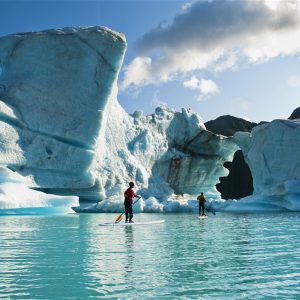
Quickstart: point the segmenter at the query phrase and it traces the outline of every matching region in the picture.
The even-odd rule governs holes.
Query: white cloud
[[[150,57],[136,57],[131,63],[124,68],[124,78],[120,86],[121,90],[123,90],[133,85],[137,86],[141,86],[145,84],[146,83],[148,84],[153,82],[151,72],[151,67],[152,69],[151,62],[152,64],[151,59]]]
[[[219,88],[216,84],[216,83],[211,80],[207,80],[203,78],[202,77],[199,81],[195,76],[192,76],[190,79],[183,82],[183,86],[184,86],[193,90],[195,90],[199,92],[199,96],[198,98],[199,100],[204,98],[205,97],[215,94],[219,92]]]
[[[185,11],[189,10],[189,9],[192,5],[192,3],[188,2],[184,4],[183,4],[181,8],[184,12]]]
[[[184,86],[192,89],[199,89],[200,85],[200,80],[198,80],[194,75],[190,80],[184,81],[183,84]]]
[[[273,2],[268,0],[262,1],[245,0],[241,1],[200,1],[186,4],[182,12],[175,16],[172,23],[161,25],[143,35],[138,42],[137,49],[139,56],[124,68],[124,78],[121,84],[121,90],[133,86],[140,87],[149,84],[156,84],[173,80],[184,80],[193,73],[201,70],[216,71],[220,72],[237,66],[238,57],[243,56],[247,58],[250,63],[262,62],[280,55],[292,55],[300,53],[300,17],[299,2],[295,0],[285,0]]]
[[[237,58],[238,54],[235,52],[231,52],[233,53],[229,53],[223,58],[225,59],[221,59],[215,62],[214,70],[217,72],[221,72],[225,70],[235,68],[237,63]]]
[[[286,0],[282,1],[278,0],[267,0],[269,1],[265,1],[265,5],[271,9],[273,10],[277,10],[278,8],[279,7],[284,5],[285,6],[292,8],[297,8],[297,1],[299,0]]]
[[[293,75],[289,77],[287,81],[288,85],[291,87],[300,87],[300,76],[296,75]]]

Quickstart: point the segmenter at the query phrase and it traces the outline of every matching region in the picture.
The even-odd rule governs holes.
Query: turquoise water
[[[279,214],[240,215],[228,214],[219,214],[200,221],[194,214],[143,214],[135,215],[135,221],[155,220],[163,218],[167,221],[163,224],[129,227],[99,227],[97,223],[115,220],[118,214],[97,214],[54,216],[0,216],[0,299],[7,299],[300,299],[300,214]]]

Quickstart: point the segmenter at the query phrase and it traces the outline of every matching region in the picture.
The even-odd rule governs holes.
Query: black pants
[[[199,215],[204,215],[205,203],[203,202],[199,202]]]
[[[126,201],[124,202],[125,210],[126,221],[129,221],[127,220],[131,221],[133,217],[133,215],[132,202],[130,201]]]

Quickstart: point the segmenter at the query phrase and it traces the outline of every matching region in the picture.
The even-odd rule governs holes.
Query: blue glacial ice
[[[295,210],[299,210],[299,197],[300,165],[298,151],[300,146],[299,121],[277,120],[254,128],[251,133],[236,133],[233,138],[215,134],[206,129],[201,117],[187,108],[177,112],[168,108],[158,107],[153,114],[145,116],[140,110],[130,115],[125,112],[118,102],[117,80],[126,48],[126,41],[124,35],[103,27],[74,27],[31,33],[16,34],[0,38],[0,164],[4,173],[11,172],[23,178],[19,183],[12,183],[6,175],[1,177],[0,184],[2,189],[0,209],[13,209],[39,207],[55,207],[58,202],[63,207],[75,206],[80,196],[82,210],[100,212],[123,212],[123,193],[129,181],[134,181],[142,198],[135,206],[136,212],[146,212],[197,211],[196,195],[202,191],[206,194],[208,201],[207,206],[220,211]],[[228,170],[222,165],[231,159],[238,148],[242,150],[253,176],[254,194],[238,201],[223,201],[215,187],[220,177],[227,176]],[[19,194],[13,190],[23,191],[24,197]],[[10,188],[17,184],[18,188]]]
[[[240,212],[263,211],[300,211],[300,158],[299,154],[300,144],[300,120],[283,120],[273,120],[273,121],[256,127],[252,129],[251,133],[245,133],[239,132],[234,135],[235,140],[242,150],[246,161],[249,166],[253,176],[253,186],[254,190],[253,195],[244,198],[237,201],[228,201],[216,205],[220,210]]]
[[[200,191],[204,191],[208,200],[207,205],[208,209],[212,208],[217,211],[244,212],[277,211],[299,211],[300,196],[299,189],[300,172],[297,151],[300,147],[299,136],[299,121],[275,120],[270,123],[258,126],[249,133],[237,132],[232,139],[206,131],[200,116],[187,109],[178,112],[165,108],[157,108],[154,114],[145,117],[141,112],[137,112],[130,116],[125,112],[115,99],[111,104],[105,136],[105,151],[101,163],[95,165],[95,173],[103,192],[103,201],[98,204],[93,204],[86,210],[98,212],[123,212],[122,194],[126,187],[127,182],[133,180],[137,183],[139,192],[144,197],[136,207],[136,211],[150,212],[197,212],[197,205],[196,196]],[[238,149],[242,149],[246,160],[250,167],[254,182],[254,195],[238,200],[222,200],[214,187],[220,177],[226,175],[227,171],[223,166],[224,162],[232,159],[232,155]],[[149,198],[155,198],[155,202],[146,203]],[[113,122],[116,117],[121,122]]]
[[[100,151],[98,145],[100,137],[104,135],[107,103],[109,101],[113,86],[116,81],[126,47],[126,42],[124,36],[107,28],[99,27],[77,27],[9,35],[0,38],[0,150],[1,154],[0,165],[6,166],[24,176],[29,187],[37,188],[48,193],[67,195],[73,195],[88,194],[87,190],[95,185],[95,179],[91,170],[91,166],[95,157],[95,150]]]
[[[27,185],[26,179],[22,176],[4,167],[0,167],[0,214],[39,214],[68,213],[73,212],[69,207],[78,205],[79,201],[78,197],[74,196],[62,196],[52,195],[30,189]]]
[[[157,108],[154,114],[147,116],[139,114],[129,115],[121,108],[116,99],[111,106],[106,129],[104,157],[98,157],[99,164],[95,164],[95,173],[99,181],[99,185],[103,187],[105,198],[115,195],[122,195],[129,181],[135,181],[142,196],[146,198],[153,196],[162,201],[168,199],[174,194],[184,194],[195,195],[203,190],[214,198],[219,198],[219,194],[215,188],[218,178],[227,174],[228,170],[222,166],[224,162],[231,159],[235,151],[239,148],[232,138],[216,135],[206,130],[202,120],[200,116],[188,109],[183,109],[179,112],[166,108]]]
[[[109,29],[100,27],[78,27],[10,35],[0,38],[0,64],[1,68],[0,85],[1,114],[0,119],[4,124],[0,127],[1,141],[10,135],[13,137],[10,143],[1,143],[1,152],[13,154],[0,162],[10,166],[21,174],[31,179],[31,185],[38,187],[60,189],[87,187],[94,185],[94,178],[89,168],[93,161],[98,139],[104,129],[106,106],[123,60],[126,44],[124,36]]]

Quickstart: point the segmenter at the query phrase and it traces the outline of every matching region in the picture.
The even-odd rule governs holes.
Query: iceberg
[[[240,149],[232,138],[219,135],[207,131],[200,116],[188,109],[182,109],[182,112],[176,112],[171,109],[158,107],[152,115],[145,116],[140,112],[136,112],[131,116],[126,113],[115,99],[110,108],[105,135],[105,142],[104,157],[98,157],[98,162],[95,166],[95,173],[103,192],[103,199],[117,195],[122,198],[128,182],[135,181],[141,195],[146,199],[154,197],[160,201],[167,200],[173,194],[184,194],[195,195],[202,191],[209,192],[211,196],[218,199],[220,194],[216,190],[215,185],[220,176],[224,176],[229,171],[222,165],[226,161],[231,159],[236,149]]]
[[[27,185],[26,179],[20,175],[4,167],[0,167],[0,214],[42,214],[65,213],[72,212],[71,207],[73,205],[78,205],[79,201],[78,197],[74,196],[62,196],[52,195],[30,189]]]
[[[79,195],[95,184],[95,178],[90,168],[95,158],[95,151],[102,151],[98,144],[104,134],[106,119],[106,109],[121,66],[126,48],[126,41],[124,35],[103,27],[74,27],[10,35],[0,38],[0,149],[1,153],[0,164],[8,167],[27,178],[29,186],[41,188],[48,192]]]
[[[232,137],[226,137],[207,131],[201,117],[189,109],[184,109],[180,112],[165,108],[157,108],[154,114],[145,117],[142,112],[136,112],[132,115],[127,114],[118,103],[117,96],[118,91],[116,82],[126,48],[126,41],[124,35],[103,27],[74,27],[10,35],[0,38],[0,164],[25,177],[27,186],[43,192],[54,194],[79,196],[81,201],[93,201],[122,199],[124,190],[129,181],[135,181],[141,195],[146,199],[153,199],[139,202],[139,210],[161,210],[161,206],[153,202],[155,197],[159,202],[166,201],[174,194],[196,194],[201,191],[208,192],[215,198],[221,197],[214,185],[219,177],[227,174],[227,169],[222,166],[224,162],[231,159],[234,152],[238,147]],[[106,205],[99,203],[100,210]]]
[[[243,198],[238,201],[230,201],[220,204],[215,204],[215,208],[219,210],[247,212],[260,211],[300,211],[300,159],[299,155],[300,143],[300,119],[291,120],[279,119],[266,124],[260,125],[252,129],[251,133],[239,132],[235,133],[234,138],[242,150],[246,161],[251,171],[253,178],[253,195]]]
[[[65,199],[70,207],[75,204],[73,195],[89,195],[91,189],[94,196],[98,191],[91,167],[96,157],[95,152],[101,152],[107,116],[106,111],[123,59],[126,48],[126,41],[124,35],[103,27],[74,27],[9,35],[0,39],[0,165],[14,171],[25,179],[23,184],[17,189],[24,192],[24,198],[16,192],[16,197],[11,196],[11,183],[3,186],[1,209],[16,209],[41,205],[48,207],[57,205],[51,199],[59,199],[63,207]],[[64,195],[68,197],[48,196],[41,192]],[[32,203],[26,198],[28,194],[32,194]]]
[[[78,196],[81,204],[76,210],[86,212],[123,212],[123,192],[131,180],[135,182],[139,193],[143,198],[135,206],[136,212],[191,212],[197,210],[196,195],[203,191],[208,198],[207,207],[222,210],[255,210],[256,205],[273,210],[299,210],[299,159],[296,154],[299,147],[299,120],[277,120],[264,124],[254,124],[241,119],[225,116],[214,122],[204,123],[200,115],[184,107],[180,112],[164,107],[158,107],[153,114],[144,115],[142,111],[137,111],[130,115],[119,105],[117,81],[126,48],[126,41],[124,35],[104,27],[74,27],[10,35],[0,38],[0,210],[40,207],[67,207],[78,205]],[[241,149],[251,171],[253,179],[253,195],[237,201],[223,201],[216,187],[221,177],[225,177],[229,172],[226,167],[232,161],[236,151]],[[296,109],[293,118],[299,115]]]
[[[208,200],[206,205],[208,210],[239,212],[265,212],[300,211],[300,195],[299,191],[300,181],[299,159],[297,155],[300,144],[299,120],[275,120],[269,123],[262,123],[253,127],[252,132],[242,131],[236,132],[232,138],[212,133],[206,130],[198,115],[184,108],[181,113],[165,108],[157,108],[153,115],[145,116],[139,111],[129,117],[115,101],[112,108],[115,115],[122,122],[116,123],[111,118],[107,125],[106,138],[107,150],[104,161],[98,170],[107,199],[89,209],[94,212],[122,212],[124,208],[122,202],[122,191],[127,187],[123,184],[133,179],[138,183],[139,191],[146,200],[153,199],[159,204],[159,208],[153,210],[159,212],[197,212],[198,206],[195,195],[200,191],[204,191]],[[253,195],[245,197],[239,200],[223,200],[215,190],[215,186],[221,176],[228,174],[227,170],[223,169],[223,165],[231,161],[234,154],[240,155],[241,150],[253,177]],[[146,212],[147,208],[142,203],[135,212]],[[197,157],[191,164],[184,164],[184,160],[188,160]],[[207,178],[199,176],[199,170],[207,173]],[[210,160],[201,165],[203,159]],[[106,172],[109,176],[100,176]],[[194,175],[198,181],[192,181]]]
[[[254,194],[266,196],[284,196],[291,192],[287,187],[289,181],[300,180],[300,158],[298,154],[300,147],[300,120],[275,120],[269,123],[255,127],[252,131],[250,135],[245,135],[242,137],[238,132],[234,137],[236,141],[242,149],[245,159],[248,164],[253,175],[253,180]]]
[[[50,30],[42,32],[12,35],[0,38],[0,49],[1,72],[0,81],[1,91],[0,95],[1,103],[1,121],[6,124],[1,129],[1,134],[9,135],[8,126],[15,138],[12,142],[16,143],[21,148],[22,152],[17,149],[15,157],[10,157],[7,163],[20,173],[26,176],[30,173],[33,185],[46,187],[64,188],[75,185],[79,187],[93,184],[93,176],[87,170],[93,159],[93,154],[103,123],[105,109],[115,80],[116,80],[126,46],[123,36],[108,29],[97,27],[90,28],[66,28],[58,30]],[[4,151],[12,153],[15,147],[3,143]]]

